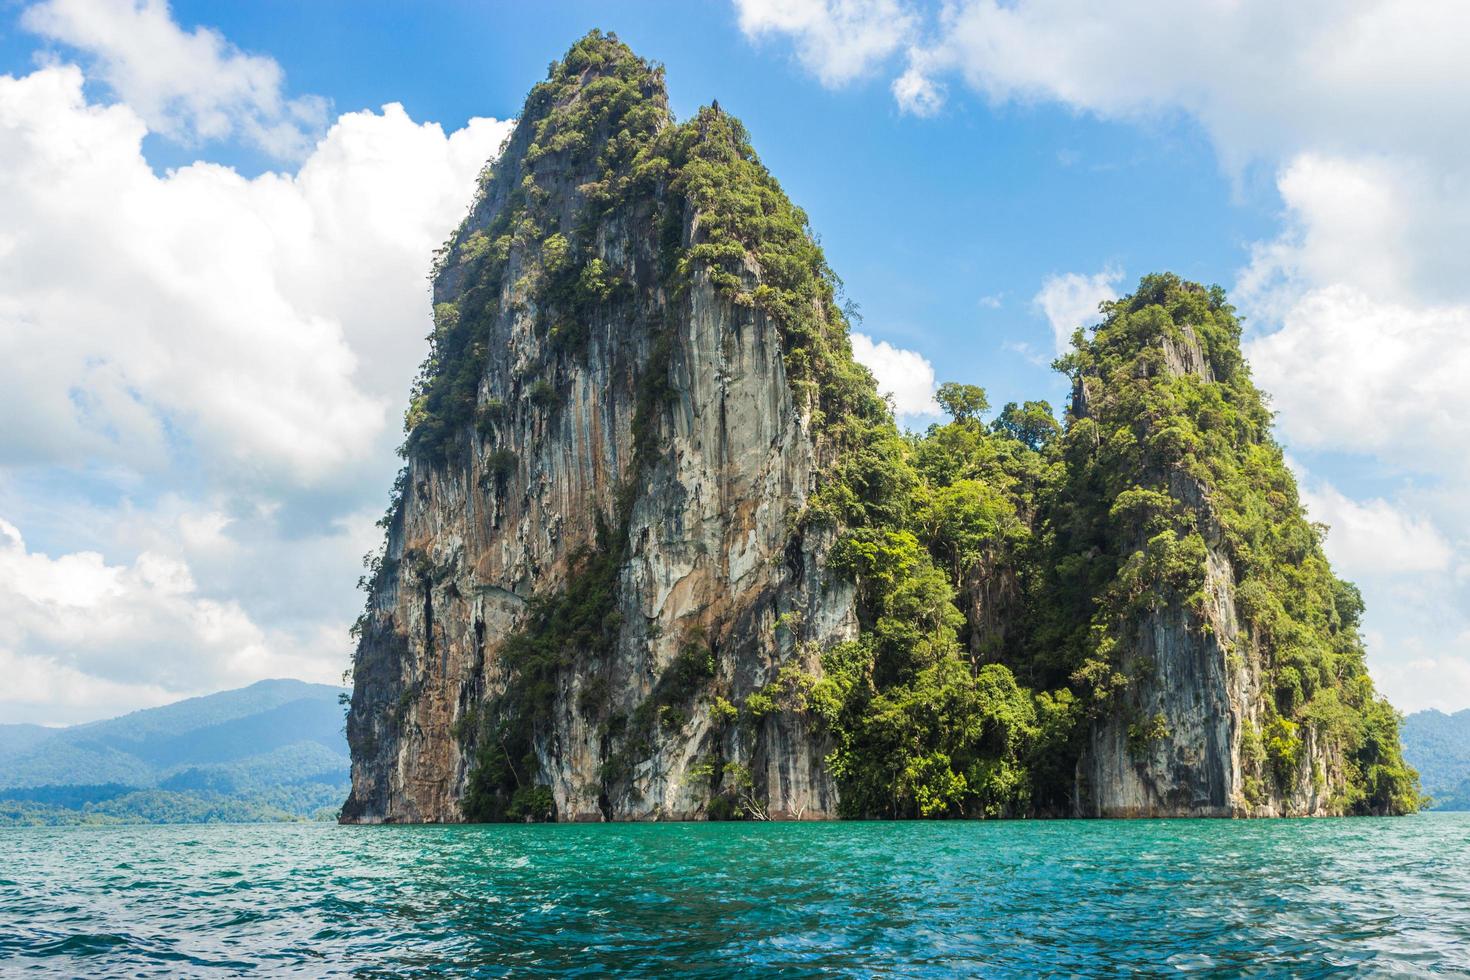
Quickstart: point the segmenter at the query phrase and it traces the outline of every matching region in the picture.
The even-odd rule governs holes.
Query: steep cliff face
[[[447,248],[435,280],[436,344],[409,418],[408,460],[362,630],[349,732],[354,751],[354,789],[343,818],[356,821],[438,821],[499,814],[579,820],[700,817],[720,790],[748,797],[775,815],[825,817],[837,806],[823,736],[791,712],[773,712],[756,724],[734,725],[728,707],[773,680],[778,670],[854,633],[853,588],[825,572],[830,536],[796,528],[820,468],[821,437],[787,370],[783,330],[760,305],[742,300],[766,285],[757,260],[741,252],[731,264],[691,257],[711,220],[679,171],[714,142],[722,154],[741,152],[728,121],[712,110],[672,137],[659,74],[612,40],[594,37],[580,44],[533,95],[470,215]],[[740,785],[710,786],[715,766],[740,777]],[[737,290],[718,288],[720,274],[737,279]]]
[[[1148,277],[1063,359],[1075,389],[1064,432],[1044,401],[1006,406],[991,423],[982,389],[949,383],[938,393],[953,421],[901,435],[867,371],[854,363],[836,282],[800,212],[760,164],[740,124],[714,106],[679,124],[669,114],[661,73],[614,39],[592,32],[531,92],[517,126],[435,266],[435,332],[406,416],[405,458],[361,619],[348,724],[354,788],[341,817],[348,822],[1075,815],[1273,815],[1408,811],[1418,800],[1398,751],[1397,718],[1365,675],[1356,589],[1332,576],[1239,353],[1239,329],[1223,296],[1168,276]]]
[[[1369,771],[1405,773],[1394,739],[1375,746],[1387,706],[1373,696],[1363,668],[1356,591],[1333,576],[1321,551],[1319,533],[1302,515],[1293,481],[1269,432],[1270,418],[1238,352],[1238,327],[1222,296],[1165,276],[1146,278],[1138,293],[1114,305],[1093,338],[1081,339],[1071,364],[1075,379],[1067,479],[1072,493],[1095,495],[1090,529],[1073,519],[1067,546],[1076,549],[1089,534],[1105,573],[1092,584],[1088,652],[1079,675],[1101,697],[1081,742],[1073,809],[1084,816],[1274,816],[1393,811],[1400,806]]]
[[[1204,565],[1200,591],[1190,599],[1173,599],[1150,606],[1128,629],[1130,641],[1118,665],[1129,681],[1108,713],[1091,724],[1078,770],[1077,814],[1097,816],[1319,816],[1342,812],[1344,806],[1330,798],[1345,789],[1339,748],[1312,737],[1310,730],[1294,765],[1278,779],[1263,772],[1246,751],[1245,732],[1264,730],[1270,686],[1264,683],[1265,651],[1242,624],[1236,608],[1235,569],[1223,543],[1206,489],[1195,477],[1175,472],[1167,478],[1168,493],[1184,506],[1202,532]],[[1147,540],[1134,540],[1134,553],[1147,552]],[[1248,778],[1256,780],[1251,799],[1246,796]]]

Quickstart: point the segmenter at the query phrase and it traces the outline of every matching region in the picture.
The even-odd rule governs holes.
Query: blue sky
[[[836,91],[817,85],[780,42],[754,43],[739,30],[736,8],[718,3],[449,3],[427,16],[419,4],[174,3],[173,16],[185,28],[210,25],[246,51],[270,54],[284,69],[291,91],[323,95],[337,114],[401,102],[411,118],[458,129],[473,116],[514,119],[526,92],[570,42],[593,26],[615,31],[642,56],[665,63],[673,108],[682,119],[715,98],[746,123],[764,160],[808,215],[874,335],[944,361],[953,377],[984,382],[997,402],[1046,394],[1056,401],[1065,389],[1060,377],[1002,345],[1030,343],[1049,361],[1048,324],[1031,301],[1044,275],[1112,267],[1130,281],[1147,271],[1169,269],[1199,281],[1228,283],[1247,260],[1249,245],[1269,235],[1281,203],[1270,181],[1239,188],[1218,166],[1208,138],[1187,115],[1119,127],[1054,103],[995,107],[962,99],[933,121],[904,114],[895,104],[878,74]],[[183,146],[152,136],[145,147],[154,167],[180,166],[202,156],[254,174],[282,163],[248,145]],[[65,45],[44,45],[33,33],[13,29],[6,35],[7,70],[24,72],[41,47],[68,55]]]
[[[982,383],[994,402],[1064,395],[1054,340],[1144,273],[1166,269],[1231,289],[1248,320],[1248,354],[1280,413],[1281,435],[1340,572],[1364,586],[1373,673],[1401,707],[1470,707],[1470,508],[1460,501],[1470,437],[1460,432],[1459,379],[1469,367],[1470,253],[1464,41],[1470,29],[1456,4],[1305,3],[1287,12],[1257,0],[1178,13],[1174,4],[1126,0],[1104,14],[1077,0],[970,0],[941,7],[912,0],[736,0],[732,3],[356,4],[50,0],[0,5],[0,204],[0,384],[0,407],[13,422],[0,438],[0,613],[18,626],[0,641],[0,666],[21,680],[0,701],[0,721],[72,722],[275,674],[330,680],[346,665],[357,558],[369,548],[396,461],[397,421],[427,327],[427,255],[463,213],[473,177],[548,64],[591,26],[615,31],[645,57],[665,63],[673,108],[682,118],[713,98],[744,120],[763,159],[807,213],[863,318],[859,350],[917,426],[934,380]]]

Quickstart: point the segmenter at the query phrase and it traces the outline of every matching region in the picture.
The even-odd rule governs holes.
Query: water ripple
[[[653,974],[677,971],[683,976],[1031,976],[1039,974],[1418,976],[1470,973],[1470,814],[1431,814],[1399,820],[627,825],[526,827],[340,828],[331,826],[12,828],[0,832],[0,970],[87,976],[452,976]]]

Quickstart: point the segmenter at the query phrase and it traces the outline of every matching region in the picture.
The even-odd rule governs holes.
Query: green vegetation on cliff
[[[1219,547],[1230,568],[1241,631],[1226,655],[1230,670],[1252,665],[1261,678],[1263,714],[1259,724],[1260,751],[1247,751],[1246,796],[1261,791],[1255,780],[1289,780],[1307,727],[1343,750],[1346,773],[1338,806],[1350,812],[1401,812],[1418,808],[1416,779],[1399,754],[1396,713],[1372,691],[1358,627],[1363,605],[1356,588],[1333,575],[1321,547],[1323,528],[1308,521],[1279,445],[1270,437],[1271,415],[1240,354],[1240,325],[1219,286],[1208,290],[1170,275],[1145,276],[1134,294],[1103,305],[1101,322],[1091,337],[1078,333],[1071,353],[1057,363],[1073,380],[1076,402],[1058,449],[1061,477],[1042,510],[1032,657],[1048,682],[1068,679],[1092,712],[1106,711],[1115,693],[1130,682],[1121,662],[1143,611],[1172,603],[1191,609],[1200,630],[1218,627],[1205,611],[1206,547]]]
[[[435,326],[405,420],[405,453],[446,458],[477,413],[476,400],[485,353],[485,330],[514,285],[517,303],[530,300],[555,352],[583,350],[589,315],[625,297],[627,284],[594,253],[597,229],[612,218],[646,222],[659,240],[664,283],[677,294],[699,269],[735,304],[759,309],[781,323],[789,377],[809,400],[815,424],[840,430],[855,412],[871,422],[885,413],[864,370],[852,360],[846,319],[834,300],[838,284],[813,237],[805,213],[791,203],[758,159],[740,122],[715,107],[704,107],[692,120],[674,125],[665,104],[662,68],[645,62],[611,36],[594,31],[577,43],[532,91],[501,159],[481,176],[481,201],[496,205],[488,227],[474,227],[479,205],[442,250],[435,272],[440,278],[452,270],[463,276],[463,290],[454,301],[435,304]],[[569,186],[575,186],[581,207],[570,217],[549,206]],[[525,385],[530,400],[554,402],[553,388],[543,378]],[[481,431],[494,426],[481,406]],[[698,215],[697,228],[687,241],[684,233]]]
[[[435,265],[436,279],[452,275],[464,284],[453,300],[436,302],[429,354],[420,369],[405,419],[405,454],[447,460],[474,422],[480,435],[494,439],[496,408],[477,403],[489,328],[504,300],[534,298],[539,327],[555,339],[554,349],[580,347],[586,340],[587,318],[593,310],[619,298],[623,286],[593,253],[592,236],[600,219],[631,199],[636,166],[669,118],[663,91],[662,69],[648,65],[616,40],[594,31],[577,43],[531,92],[500,160],[481,175],[479,199],[466,220],[441,250]],[[555,388],[546,378],[526,377],[519,393],[543,409],[556,403]],[[577,187],[586,204],[569,222],[547,204],[569,185]],[[484,227],[474,221],[487,207],[494,216]]]
[[[981,424],[983,396],[972,387],[963,402],[946,399],[954,420],[903,440],[876,439],[860,470],[843,472],[833,493],[866,506],[844,508],[833,566],[857,581],[862,638],[829,651],[823,658],[824,678],[815,682],[822,714],[837,741],[831,764],[843,787],[843,807],[852,815],[918,816],[1017,815],[1033,812],[1038,774],[1056,769],[1053,758],[1068,741],[1076,712],[1069,690],[1036,691],[1020,683],[1004,638],[967,616],[961,605],[967,590],[1006,567],[1014,567],[1028,550],[1035,494],[1049,479],[1049,463],[1037,448]]]
[[[435,306],[435,333],[406,417],[408,457],[444,466],[476,438],[494,450],[499,481],[515,470],[517,446],[499,444],[504,403],[481,395],[489,325],[507,303],[519,304],[548,339],[546,363],[526,368],[512,394],[545,413],[557,412],[556,365],[588,354],[596,326],[620,312],[672,322],[692,281],[703,275],[732,306],[763,314],[779,327],[787,377],[811,431],[822,476],[793,535],[831,535],[830,572],[856,584],[859,637],[817,652],[820,671],[786,666],[766,688],[732,704],[713,689],[697,637],[631,717],[605,719],[604,790],[646,756],[661,719],[697,704],[723,718],[757,719],[776,709],[798,713],[825,734],[845,813],[854,816],[999,816],[1070,812],[1086,729],[1117,711],[1140,666],[1131,656],[1149,616],[1176,612],[1193,638],[1218,634],[1227,676],[1257,679],[1260,709],[1238,734],[1249,805],[1287,791],[1312,740],[1336,766],[1310,775],[1334,788],[1342,812],[1407,813],[1420,805],[1416,777],[1400,756],[1397,713],[1375,694],[1364,667],[1358,591],[1333,575],[1270,430],[1271,416],[1240,355],[1240,327],[1223,294],[1167,275],[1145,277],[1134,294],[1103,306],[1100,325],[1056,365],[1072,379],[1075,397],[1062,425],[1046,402],[1008,403],[993,418],[982,388],[951,382],[938,393],[951,420],[918,434],[900,432],[867,371],[853,360],[839,286],[806,221],[758,159],[741,124],[714,106],[679,124],[667,112],[661,70],[597,31],[582,39],[533,91],[500,160],[482,176],[482,199],[442,252],[435,275],[454,297]],[[505,693],[459,727],[474,753],[464,810],[471,819],[543,819],[555,815],[550,791],[537,784],[532,746],[568,670],[596,678],[621,625],[614,600],[629,543],[626,492],[560,593],[536,598],[520,630],[499,647],[511,680]],[[669,346],[661,340],[641,363],[631,482],[658,456],[670,387]],[[657,251],[656,305],[598,252],[598,232],[614,222],[637,229]],[[1129,718],[1129,742],[1141,750],[1170,734],[1163,716]],[[711,761],[707,773],[713,795],[740,791],[740,770]],[[597,714],[595,683],[583,713]]]
[[[598,228],[617,219],[644,225],[659,242],[659,284],[675,302],[701,273],[733,304],[758,310],[779,323],[788,376],[812,423],[834,447],[868,444],[877,431],[894,452],[902,442],[869,376],[852,358],[845,317],[836,304],[837,284],[800,210],[792,205],[755,155],[741,123],[712,106],[676,126],[663,106],[662,74],[615,40],[595,33],[580,41],[532,93],[504,155],[482,178],[485,198],[500,205],[487,229],[471,228],[475,212],[445,248],[438,274],[462,268],[463,286],[457,302],[436,305],[436,327],[406,421],[406,454],[446,461],[470,430],[483,362],[485,329],[504,299],[508,276],[518,274],[513,292],[531,300],[554,357],[584,357],[589,317],[619,302],[632,303],[627,284],[593,252]],[[468,732],[477,747],[464,808],[479,819],[523,815],[516,801],[529,798],[530,741],[562,671],[574,668],[594,671],[616,632],[613,579],[625,555],[628,513],[622,504],[607,518],[596,548],[572,561],[575,572],[562,593],[537,599],[522,631],[505,642],[503,657],[515,676],[510,689]],[[667,347],[657,347],[644,365],[634,426],[636,460],[631,480],[659,450],[660,417],[668,394]],[[617,779],[646,747],[645,719],[615,719],[611,736],[621,744],[607,777]],[[570,221],[547,206],[553,196],[541,180],[566,184],[571,173],[582,203]],[[481,409],[478,436],[496,431]],[[543,378],[527,388],[534,404],[538,384],[551,391]]]
[[[1075,382],[1075,404],[1061,433],[1045,403],[1007,406],[988,429],[978,421],[988,406],[979,388],[949,384],[939,394],[954,421],[903,440],[877,428],[838,464],[816,510],[843,529],[833,566],[858,582],[863,637],[826,653],[822,678],[808,678],[809,703],[836,737],[832,766],[843,785],[843,804],[853,815],[993,815],[1067,811],[1083,722],[1119,710],[1117,695],[1136,681],[1125,662],[1148,611],[1173,605],[1192,611],[1191,629],[1202,633],[1219,627],[1204,607],[1208,548],[1219,547],[1233,572],[1233,593],[1242,628],[1226,653],[1227,673],[1253,667],[1265,693],[1258,730],[1242,732],[1246,803],[1262,802],[1268,779],[1289,790],[1308,730],[1341,753],[1342,772],[1333,807],[1345,812],[1408,813],[1420,805],[1416,777],[1401,757],[1394,709],[1375,695],[1364,666],[1358,591],[1332,574],[1270,429],[1270,415],[1239,354],[1239,325],[1223,295],[1165,275],[1145,277],[1136,293],[1105,306],[1095,335],[1077,334],[1072,352],[1057,363]],[[966,614],[967,596],[1005,588],[1005,571],[1015,581],[1018,629],[1008,636],[984,635],[985,624]],[[1168,735],[1164,718],[1134,720],[1129,739],[1141,743]]]

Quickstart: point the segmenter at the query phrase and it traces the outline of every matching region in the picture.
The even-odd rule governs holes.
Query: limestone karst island
[[[1072,381],[1070,403],[988,405],[981,378],[955,379],[938,392],[949,421],[906,433],[851,350],[842,289],[804,216],[756,156],[759,137],[714,103],[681,123],[669,111],[662,70],[596,30],[576,43],[529,94],[517,125],[434,265],[432,348],[409,398],[403,458],[358,626],[348,723],[353,783],[343,822],[580,821],[954,817],[1304,816],[1408,813],[1421,805],[1417,776],[1401,757],[1397,716],[1365,672],[1359,591],[1333,573],[1272,432],[1272,415],[1241,354],[1240,325],[1223,290],[1160,272],[1110,304],[1055,365]]]
[[[0,18],[0,978],[361,977],[993,978],[1470,976],[1470,369],[1470,2],[1283,3],[1272,0],[545,0],[535,3],[205,3],[180,0],[15,0]]]

